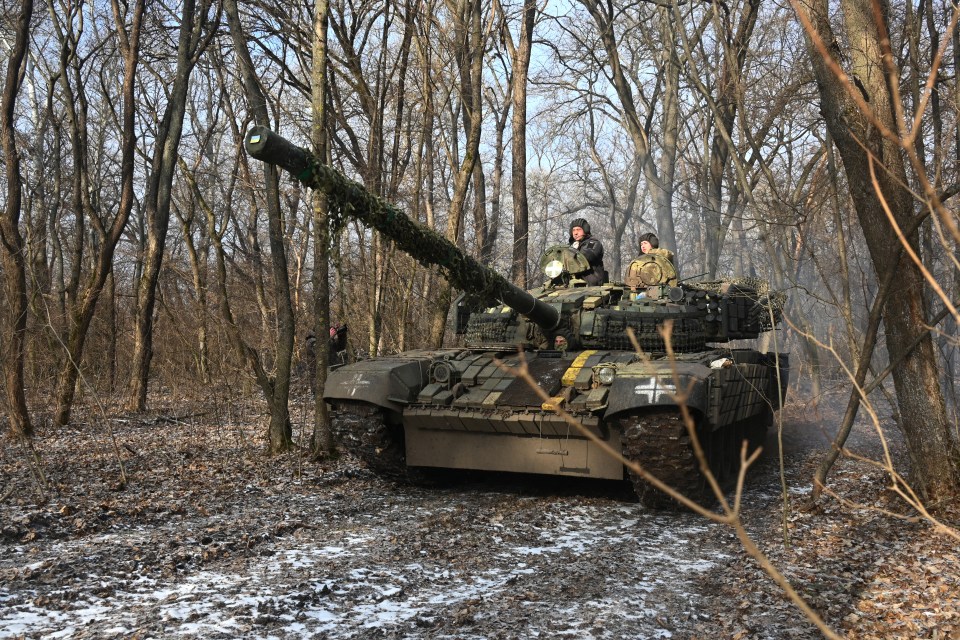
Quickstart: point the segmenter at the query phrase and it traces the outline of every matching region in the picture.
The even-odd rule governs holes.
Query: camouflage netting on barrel
[[[314,155],[262,126],[254,126],[247,134],[245,146],[250,156],[286,170],[306,186],[327,194],[331,230],[335,233],[351,218],[375,229],[391,239],[398,248],[426,266],[437,266],[447,281],[454,287],[468,294],[468,307],[477,308],[482,304],[489,305],[498,300],[510,306],[546,330],[554,330],[560,323],[560,312],[548,303],[542,303],[494,271],[483,266],[442,235],[418,224],[406,216],[403,211],[369,192],[362,186],[320,162]]]
[[[457,289],[469,292],[480,299],[496,299],[498,293],[506,286],[507,281],[497,274],[485,269],[478,269],[448,240],[434,231],[415,223],[399,209],[370,193],[361,185],[348,179],[329,167],[312,161],[297,177],[307,186],[327,193],[332,230],[336,231],[344,225],[348,219],[354,218],[374,228],[393,240],[398,248],[412,256],[425,266],[437,265],[447,280]]]
[[[686,286],[703,290],[720,295],[736,295],[748,297],[754,301],[755,305],[750,314],[753,320],[765,331],[773,329],[782,319],[782,313],[788,296],[782,291],[775,291],[771,289],[769,282],[760,278],[747,276],[738,276],[715,281],[702,281],[686,283]]]

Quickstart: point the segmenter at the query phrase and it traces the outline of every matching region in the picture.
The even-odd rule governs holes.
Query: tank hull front
[[[566,436],[562,437],[525,435],[487,431],[450,430],[445,428],[432,429],[415,412],[404,419],[407,464],[411,466],[526,473],[612,479],[624,478],[622,463],[595,443],[581,437]],[[615,451],[621,451],[619,432],[612,431],[604,442]]]
[[[737,464],[740,442],[747,439],[753,448],[762,442],[773,411],[779,408],[787,372],[786,359],[745,349],[710,351],[673,361],[644,359],[626,351],[598,351],[529,353],[447,350],[404,353],[402,357],[377,359],[335,369],[330,375],[325,397],[335,409],[359,404],[374,408],[382,414],[383,434],[364,436],[366,455],[377,457],[387,450],[395,449],[397,473],[406,468],[438,468],[526,473],[620,480],[630,475],[619,455],[624,455],[667,481],[686,487],[699,486],[699,461],[694,457],[690,429],[682,418],[681,405],[685,406],[695,433],[715,459],[710,464],[727,475]],[[608,366],[614,370],[613,379],[601,381],[597,373]],[[541,388],[545,396],[531,386],[521,370]],[[362,428],[363,419],[354,419],[352,429]],[[393,447],[382,444],[392,437],[398,442]],[[553,409],[560,406],[566,417]]]

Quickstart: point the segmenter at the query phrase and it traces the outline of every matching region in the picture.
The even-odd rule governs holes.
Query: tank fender
[[[455,357],[458,352],[423,352],[415,355],[423,357],[381,358],[360,361],[329,371],[323,394],[326,401],[344,400],[361,401],[380,406],[395,412],[401,412],[404,406],[415,401],[421,389],[429,383],[430,366],[433,361],[445,357]]]
[[[686,404],[690,409],[703,414],[709,408],[710,386],[707,368],[699,365],[679,365],[676,377],[668,365],[652,368],[648,365],[639,364],[621,369],[612,384],[608,396],[605,420],[622,413],[655,406],[677,406],[677,390],[687,393]]]

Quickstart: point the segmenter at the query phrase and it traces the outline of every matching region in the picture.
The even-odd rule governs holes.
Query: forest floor
[[[8,438],[0,443],[0,638],[254,637],[261,638],[817,638],[823,636],[747,554],[733,531],[688,512],[653,512],[637,504],[623,484],[480,475],[433,487],[400,486],[373,476],[351,458],[311,463],[300,449],[274,458],[263,455],[263,410],[213,402],[195,406],[172,402],[148,415],[83,416],[67,429],[40,428],[34,454]],[[789,501],[784,511],[776,432],[767,439],[767,452],[748,475],[742,510],[746,531],[833,631],[854,638],[960,638],[960,544],[914,514],[891,490],[885,472],[863,462],[842,460],[831,475],[830,488],[850,503],[828,496],[804,510],[812,474],[840,417],[834,412],[794,403],[783,412],[783,457]],[[878,459],[882,451],[872,425],[858,424],[850,445],[859,453]],[[956,531],[960,526],[958,505],[941,505],[935,515]],[[895,434],[887,429],[894,461],[906,458]],[[295,436],[309,420],[300,417]]]

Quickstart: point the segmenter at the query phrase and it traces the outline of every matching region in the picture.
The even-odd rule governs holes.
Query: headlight
[[[597,380],[600,384],[605,385],[610,385],[614,381],[615,375],[615,368],[611,367],[601,367],[597,372]]]
[[[433,363],[431,370],[432,381],[443,385],[449,383],[453,376],[452,367],[448,362],[441,361]]]
[[[552,279],[560,276],[563,272],[563,265],[562,261],[558,260],[552,260],[546,264],[544,268],[544,271],[547,276]]]

